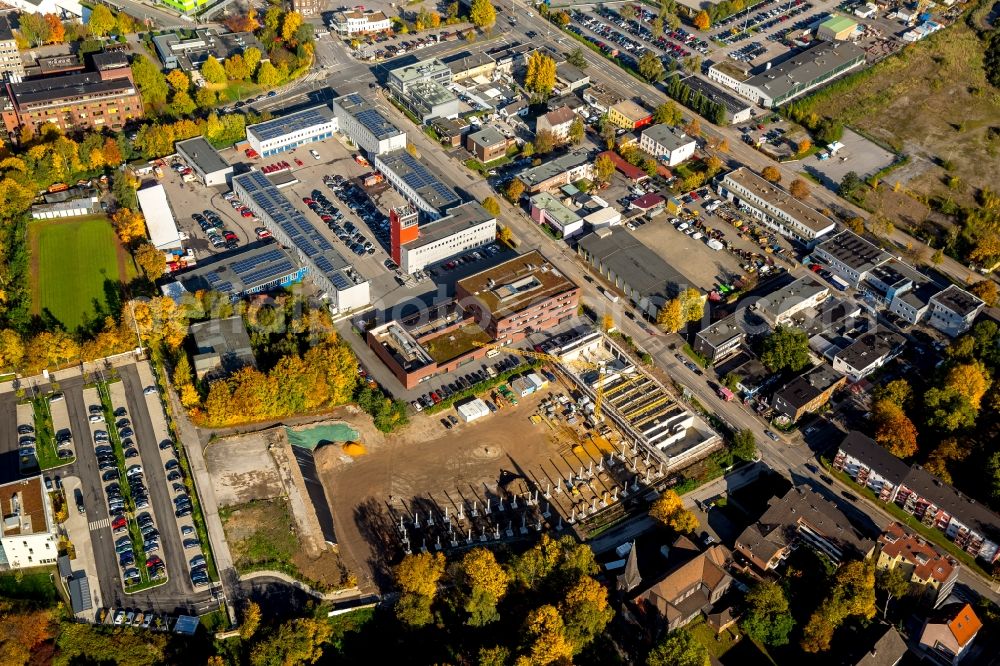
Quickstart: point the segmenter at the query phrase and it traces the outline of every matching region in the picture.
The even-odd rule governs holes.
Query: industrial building
[[[174,216],[168,201],[164,187],[158,183],[138,189],[136,193],[139,205],[144,217],[150,241],[157,250],[181,249],[181,240]]]
[[[2,116],[6,130],[13,134],[25,127],[37,132],[41,127],[53,125],[66,132],[96,129],[121,130],[127,121],[143,117],[144,113],[143,101],[128,66],[91,72],[59,74],[34,80],[5,84],[8,99],[3,107]]]
[[[339,131],[349,137],[370,155],[377,155],[399,150],[405,150],[407,143],[406,134],[392,123],[370,102],[359,94],[353,93],[333,100],[333,110],[339,125]]]
[[[40,476],[36,476],[0,485],[0,514],[3,520],[2,532],[0,532],[0,569],[24,569],[53,564],[57,562],[59,541],[53,508]]]
[[[188,73],[198,71],[209,57],[213,57],[222,62],[233,55],[241,55],[250,47],[260,50],[262,61],[268,61],[268,50],[251,32],[221,33],[211,28],[196,29],[194,37],[185,37],[178,32],[169,32],[153,36],[152,41],[164,69],[180,69]]]
[[[694,139],[685,134],[681,129],[665,124],[658,124],[647,128],[642,133],[638,147],[654,157],[661,160],[668,166],[673,167],[689,159],[693,156],[697,145]]]
[[[858,23],[852,19],[844,16],[833,14],[820,23],[817,29],[816,34],[817,39],[829,41],[844,41],[850,39],[858,27]]]
[[[891,260],[893,256],[849,230],[845,230],[818,244],[813,250],[813,257],[824,264],[833,272],[853,287],[857,288],[868,277],[869,273]]]
[[[829,287],[818,280],[811,274],[807,274],[780,288],[772,291],[759,299],[757,303],[757,312],[772,325],[776,326],[789,324],[796,315],[808,309],[817,307],[829,297],[830,293]]]
[[[560,272],[536,249],[522,255],[460,280],[455,285],[455,299],[465,308],[472,311],[476,321],[493,341],[503,344],[519,341],[532,332],[545,330],[574,316],[579,304],[580,288]]]
[[[975,319],[985,307],[985,301],[955,285],[951,285],[930,299],[928,317],[927,321],[931,326],[952,337],[962,334],[970,328]]]
[[[866,55],[864,49],[850,42],[829,42],[823,41],[809,49],[777,64],[768,63],[766,70],[741,83],[737,92],[764,108],[774,108],[802,95],[865,63]]]
[[[730,124],[736,125],[749,121],[755,114],[754,107],[742,98],[732,95],[710,82],[695,75],[690,75],[682,79],[684,84],[694,93],[699,93],[710,100],[725,107],[726,113],[726,118]],[[728,59],[723,63],[732,63]],[[713,78],[709,69],[709,78]]]
[[[176,275],[175,280],[180,292],[194,293],[201,290],[210,290],[227,295],[234,300],[248,295],[270,291],[299,282],[307,273],[306,267],[295,259],[289,252],[275,242],[266,241],[252,243],[232,251],[200,262],[196,267]]]
[[[496,218],[477,202],[471,201],[452,207],[446,216],[420,224],[420,214],[412,205],[390,210],[390,248],[393,259],[405,273],[411,274],[433,264],[444,261],[492,243],[497,239]]]
[[[226,185],[229,177],[233,172],[233,166],[227,163],[213,147],[202,136],[177,142],[175,148],[178,154],[193,170],[203,184],[210,187]]]
[[[634,307],[655,321],[661,307],[690,283],[686,278],[658,255],[626,230],[619,228],[600,228],[580,240],[577,247],[578,254],[617,289],[623,292]]]
[[[459,195],[430,171],[422,162],[413,157],[406,149],[374,155],[373,166],[385,176],[386,180],[415,206],[429,217],[435,219],[444,215],[448,209],[461,203]]]
[[[224,318],[215,318],[193,324],[188,328],[196,351],[192,358],[192,365],[198,380],[222,378],[244,367],[257,367],[250,338],[241,315]]]
[[[735,204],[765,226],[784,236],[795,240],[807,246],[813,245],[822,236],[834,230],[835,226],[834,220],[802,202],[777,184],[768,181],[743,166],[726,174],[717,186],[719,195]]]
[[[318,105],[291,114],[246,127],[247,142],[262,157],[271,156],[304,144],[329,138],[338,130],[338,119],[327,105]]]
[[[294,249],[298,260],[308,267],[310,279],[323,291],[333,312],[342,312],[364,307],[370,304],[369,282],[362,278],[316,227],[260,172],[252,171],[233,178],[233,190],[239,198],[262,222],[278,242],[288,248]]]

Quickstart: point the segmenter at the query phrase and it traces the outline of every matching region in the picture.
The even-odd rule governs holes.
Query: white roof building
[[[4,4],[26,13],[35,14],[54,14],[63,19],[69,19],[78,18],[83,16],[83,9],[79,0],[5,0]]]
[[[158,183],[141,189],[137,191],[137,198],[146,223],[148,233],[151,243],[158,249],[181,248],[180,233],[176,225],[175,219],[171,211],[164,187]]]
[[[462,420],[467,423],[486,416],[490,414],[490,410],[482,399],[477,398],[468,402],[455,406]]]

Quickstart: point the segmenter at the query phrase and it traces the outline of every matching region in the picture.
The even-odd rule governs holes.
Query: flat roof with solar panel
[[[259,171],[252,171],[233,178],[234,190],[237,186],[243,189],[256,205],[263,210],[280,232],[290,240],[302,257],[339,290],[344,290],[366,281],[354,272],[353,268],[308,219]]]
[[[406,150],[400,150],[379,156],[378,160],[382,163],[384,171],[390,171],[407,186],[411,188],[425,201],[431,206],[441,212],[460,203],[461,199],[455,191],[440,180]]]
[[[247,132],[252,134],[260,141],[269,141],[291,133],[329,124],[335,120],[335,116],[332,110],[326,105],[319,105],[304,110],[247,127]]]
[[[353,93],[336,99],[334,103],[340,106],[345,112],[353,117],[379,140],[383,140],[404,133],[391,122],[366,99],[357,93]]]
[[[259,291],[263,286],[275,283],[290,283],[298,280],[305,269],[294,257],[274,242],[256,242],[206,262],[202,262],[196,267],[177,276],[177,280],[187,292],[209,289],[236,297],[249,292]]]

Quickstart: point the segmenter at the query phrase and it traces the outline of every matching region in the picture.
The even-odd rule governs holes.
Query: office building
[[[671,167],[675,166],[689,159],[694,155],[696,144],[695,140],[688,136],[681,130],[666,124],[658,124],[647,128],[642,133],[638,147]]]
[[[423,163],[412,156],[406,149],[388,153],[376,154],[373,160],[374,167],[384,175],[387,181],[409,201],[427,216],[433,219],[441,217],[452,207],[461,203],[461,199],[457,193],[429,170]]]
[[[419,223],[420,215],[412,205],[390,210],[390,237],[392,258],[404,272],[411,274],[432,265],[475,250],[496,241],[496,218],[475,201],[453,206],[445,216],[423,224]]]
[[[175,148],[178,154],[193,170],[203,184],[210,187],[226,185],[229,177],[233,172],[233,166],[227,163],[213,147],[201,136],[177,142]]]
[[[293,250],[297,260],[308,268],[310,280],[321,289],[333,312],[343,312],[364,307],[370,304],[369,282],[362,278],[316,227],[260,172],[252,171],[233,178],[233,190],[239,198],[261,221],[279,243]]]
[[[190,73],[198,70],[210,56],[221,62],[234,55],[242,55],[247,49],[252,47],[260,51],[262,61],[268,61],[268,49],[251,32],[223,33],[211,28],[202,28],[194,31],[193,37],[177,31],[159,34],[152,37],[153,44],[164,69],[178,69]]]
[[[714,364],[737,353],[741,348],[746,336],[744,328],[738,322],[739,314],[733,314],[703,328],[696,335],[693,347],[696,352]]]
[[[584,226],[583,218],[559,200],[547,192],[541,192],[530,197],[531,207],[531,219],[537,223],[546,225],[561,238],[565,238],[582,233]]]
[[[568,320],[575,315],[580,296],[580,288],[561,273],[536,249],[525,254],[458,281],[455,287],[457,301],[467,309],[471,309],[477,322],[493,341],[503,344],[517,342],[533,332],[542,331]]]
[[[901,353],[906,343],[906,337],[883,328],[870,331],[862,335],[856,340],[833,356],[833,370],[843,373],[852,384],[869,376]]]
[[[920,596],[932,606],[937,606],[949,597],[956,581],[961,567],[953,557],[941,553],[925,539],[912,533],[897,522],[891,522],[878,539],[879,555],[875,565],[879,571],[900,569],[913,586],[920,590]]]
[[[823,364],[797,377],[776,391],[771,402],[772,408],[789,419],[793,423],[810,413],[814,413],[829,402],[834,392],[846,384],[846,377],[829,366]]]
[[[487,53],[467,51],[463,51],[443,58],[442,61],[451,69],[451,80],[457,82],[472,78],[477,79],[491,79],[497,67],[496,59],[491,55]]]
[[[466,149],[476,157],[481,163],[485,164],[505,157],[508,149],[514,142],[493,126],[485,126],[478,131],[469,134],[466,139]]]
[[[881,501],[894,503],[929,527],[936,528],[965,551],[990,563],[1000,558],[997,531],[1000,518],[983,504],[975,501],[916,465],[910,466],[894,456],[872,439],[856,431],[852,431],[844,438],[834,459],[833,466],[849,475],[855,482],[872,490]]]
[[[557,188],[585,178],[591,178],[593,174],[593,163],[587,150],[574,150],[560,157],[543,162],[541,165],[523,170],[517,177],[525,184],[525,193],[529,195]]]
[[[382,11],[356,9],[348,11],[334,13],[330,28],[342,36],[351,36],[372,34],[391,31],[391,20]]]
[[[358,94],[353,93],[333,100],[333,109],[339,125],[339,131],[347,136],[371,156],[399,150],[405,150],[407,143],[406,134],[387,119],[370,101]]]
[[[144,113],[143,102],[128,66],[95,72],[62,74],[34,80],[5,84],[9,101],[1,113],[8,133],[17,134],[23,127],[38,131],[42,126],[54,125],[66,132],[95,129],[121,130],[127,121],[143,117]]]
[[[79,0],[5,0],[4,4],[21,12],[29,14],[53,14],[65,20],[79,19],[83,17],[83,8]]]
[[[816,245],[813,251],[813,257],[824,264],[833,272],[853,287],[857,287],[868,277],[870,272],[893,259],[891,255],[849,230],[845,230]]]
[[[829,288],[810,275],[806,275],[762,297],[757,304],[758,313],[774,326],[790,324],[795,315],[810,308],[815,308],[829,297]]]
[[[743,166],[726,174],[716,187],[720,196],[730,201],[764,225],[782,235],[793,239],[807,246],[811,246],[822,236],[834,230],[835,226],[834,220],[802,202],[778,185],[768,181]]]
[[[246,128],[247,142],[260,156],[267,157],[312,142],[332,137],[339,127],[338,119],[327,105],[319,105],[257,124],[251,125]]]
[[[40,475],[0,485],[0,511],[2,515],[2,532],[0,536],[0,569],[25,569],[56,563],[58,555],[58,534],[52,506]]]
[[[808,546],[836,564],[849,559],[862,559],[873,551],[875,544],[856,529],[832,501],[806,486],[794,486],[780,498],[772,498],[766,511],[756,523],[746,528],[736,539],[735,550],[741,553],[760,571],[774,570],[800,545]]]
[[[0,77],[8,79],[12,77],[23,77],[25,73],[23,63],[16,39],[13,33],[7,16],[0,16]]]
[[[618,126],[627,130],[634,130],[646,126],[652,122],[652,114],[642,106],[630,100],[623,100],[612,105],[607,109],[608,120]]]
[[[292,10],[298,12],[304,17],[311,17],[320,15],[326,4],[323,0],[291,0]]]
[[[955,285],[951,285],[929,299],[928,323],[935,328],[952,337],[962,334],[970,328],[975,319],[984,308],[986,304],[981,299]]]
[[[451,82],[452,72],[448,66],[436,58],[432,58],[403,66],[389,71],[387,78],[387,85],[393,97],[425,123],[439,117],[456,117],[459,112],[459,101],[457,95],[445,86]]]
[[[269,241],[251,243],[235,250],[200,261],[196,267],[178,274],[174,278],[181,291],[192,293],[210,290],[227,295],[234,300],[254,294],[267,292],[300,282],[307,272],[307,268],[286,250],[276,243]]]

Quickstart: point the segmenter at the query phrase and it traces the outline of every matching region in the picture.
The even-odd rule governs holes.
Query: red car
[[[321,214],[321,219],[325,222],[329,222],[333,221],[333,217],[332,216],[327,214],[323,214],[322,216]]]
[[[234,240],[238,239],[237,235],[234,232],[230,231],[226,231],[224,235],[225,240]]]
[[[272,235],[270,231],[265,228],[261,227],[255,229],[256,234],[259,239],[263,239],[270,238]]]
[[[308,197],[304,197],[303,199],[303,203],[310,205],[314,204],[315,202],[312,198]]]
[[[294,161],[297,166],[303,166],[304,164],[300,159],[296,158],[295,157]]]
[[[120,516],[115,518],[111,525],[112,529],[117,532],[122,530],[127,529],[127,521],[124,516]]]
[[[146,564],[147,568],[152,568],[158,566],[163,565],[161,558],[155,555],[147,559]]]
[[[251,217],[253,216],[253,212],[248,209],[246,209],[241,212],[242,216],[246,218]]]

